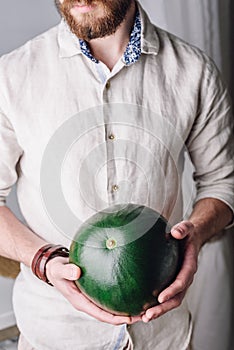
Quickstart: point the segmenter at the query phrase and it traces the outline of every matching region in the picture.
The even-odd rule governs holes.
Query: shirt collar
[[[137,3],[138,9],[139,11],[136,17],[134,27],[131,34],[129,43],[124,54],[123,58],[126,65],[128,65],[134,62],[140,58],[140,54],[152,54],[157,55],[159,51],[159,40],[157,32],[154,26],[150,21],[147,15],[138,2]],[[72,33],[68,25],[65,20],[62,20],[58,28],[58,37],[59,53],[60,57],[71,57],[78,54],[82,54],[84,49],[83,44],[79,39],[77,39],[76,35]],[[90,50],[89,52],[92,60],[97,61],[91,54]]]
[[[135,19],[135,21],[132,32],[131,31],[130,39],[123,56],[123,60],[126,65],[129,65],[136,62],[139,58],[141,54],[141,20],[139,11],[137,11]]]
[[[141,31],[141,52],[144,54],[151,54],[156,55],[159,53],[160,45],[157,29],[151,22],[148,16],[139,3],[136,0],[140,14],[142,26]]]
[[[141,54],[141,23],[139,11],[137,11],[133,28],[131,33],[129,42],[123,55],[123,60],[126,65],[130,65],[138,60]],[[89,46],[87,42],[83,40],[79,39],[80,46],[81,50],[81,52],[95,63],[99,63],[99,61],[91,54]]]

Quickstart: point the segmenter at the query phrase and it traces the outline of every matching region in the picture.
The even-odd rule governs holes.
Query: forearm
[[[233,214],[230,208],[223,202],[217,199],[210,198],[206,198],[198,201],[195,205],[192,213],[190,216],[189,220],[194,224],[196,235],[198,235],[200,240],[201,244],[202,245],[222,230],[226,226],[232,221]]]
[[[27,227],[20,222],[11,211],[8,207],[0,207],[0,255],[22,262],[28,266],[30,266],[33,258],[38,249],[47,243],[41,238],[34,233]]]

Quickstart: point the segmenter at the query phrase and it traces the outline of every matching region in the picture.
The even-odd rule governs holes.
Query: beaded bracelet
[[[36,277],[50,285],[53,286],[51,282],[48,279],[46,275],[46,265],[52,258],[59,257],[68,257],[69,255],[69,250],[61,245],[47,244],[46,245],[40,248],[35,255],[32,261],[31,268],[32,271]]]

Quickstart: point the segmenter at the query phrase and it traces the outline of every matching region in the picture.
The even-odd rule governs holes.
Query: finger
[[[102,322],[109,323],[115,325],[128,324],[132,324],[137,322],[141,320],[141,316],[120,316],[112,314],[104,310],[99,307],[84,295],[76,285],[70,281],[64,279],[56,282],[56,286],[60,291],[73,306],[75,308],[78,310],[86,313]]]
[[[133,324],[142,320],[142,316],[138,315],[140,316],[131,316],[130,318],[130,322],[127,324],[130,324],[128,325]]]
[[[130,324],[137,321],[141,319],[141,318],[137,316],[133,318],[129,316],[120,316],[112,314],[102,309],[95,304],[84,295],[83,295],[81,291],[72,284],[68,281],[63,282],[67,284],[66,288],[64,285],[65,295],[66,297],[74,307],[78,310],[86,313],[102,322],[110,323],[114,325],[126,324]]]
[[[187,249],[181,269],[176,278],[174,282],[167,288],[160,293],[158,297],[158,302],[163,303],[168,300],[172,298],[181,292],[186,291],[191,284],[193,280],[195,274],[197,270],[197,257],[194,246],[193,245],[189,245],[188,244]]]
[[[160,294],[158,298],[159,303],[162,303],[160,304],[167,302],[167,301],[172,299],[178,294],[186,291],[191,284],[193,280],[193,277],[189,277],[186,281],[177,277],[176,281],[161,293]]]
[[[115,325],[126,324],[130,324],[131,322],[131,317],[127,316],[120,316],[114,315],[98,307],[93,303],[87,299],[81,296],[80,300],[82,303],[82,307],[83,311],[84,311],[93,317],[97,319],[102,322],[110,323]]]
[[[173,298],[165,302],[164,303],[149,309],[148,309],[142,317],[142,321],[146,323],[161,316],[167,312],[179,306],[184,298],[185,292],[182,292],[178,294]]]
[[[177,239],[182,239],[184,238],[190,234],[194,231],[194,225],[189,221],[183,221],[179,223],[172,227],[171,232],[172,236]]]

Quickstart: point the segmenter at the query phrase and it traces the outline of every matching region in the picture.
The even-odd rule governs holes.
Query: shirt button
[[[112,186],[112,190],[113,192],[117,192],[119,190],[119,186],[115,184],[115,185]]]
[[[111,140],[114,140],[115,138],[116,137],[112,134],[111,134],[107,137]]]
[[[105,86],[107,90],[110,88],[110,81],[107,81],[106,84],[106,86]]]

